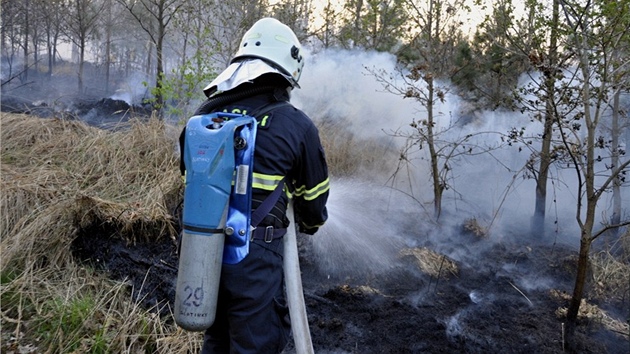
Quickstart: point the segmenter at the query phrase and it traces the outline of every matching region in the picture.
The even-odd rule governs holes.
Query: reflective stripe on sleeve
[[[278,183],[282,180],[283,176],[271,175],[262,174],[258,173],[253,173],[252,189],[253,188],[269,191],[273,191],[277,187]]]
[[[303,199],[308,201],[313,200],[329,190],[329,178],[326,178],[325,180],[311,189],[307,190],[306,186],[302,186],[296,189],[295,194],[297,196],[301,196]]]

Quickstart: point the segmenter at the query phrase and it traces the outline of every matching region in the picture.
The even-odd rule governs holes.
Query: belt
[[[251,236],[251,240],[258,239],[264,240],[267,243],[269,243],[276,239],[280,238],[286,234],[287,230],[286,228],[276,229],[272,226],[268,226],[264,227],[257,227],[252,231]]]

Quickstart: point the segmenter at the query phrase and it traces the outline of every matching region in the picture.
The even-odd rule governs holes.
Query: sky
[[[475,0],[465,0],[464,3],[471,8],[471,13],[464,13],[463,10],[461,14],[463,25],[462,32],[472,34],[477,26],[481,23],[486,15],[491,13],[491,10],[497,1],[495,0],[480,0],[481,5],[475,5]],[[318,28],[323,24],[322,13],[329,1],[327,0],[313,0],[313,7],[312,9],[314,17],[311,24],[312,28]],[[515,15],[519,16],[524,14],[524,1],[514,1],[515,11]],[[330,1],[336,11],[340,11],[343,6],[343,2],[335,1]],[[424,0],[416,2],[421,3],[428,3],[428,0]]]

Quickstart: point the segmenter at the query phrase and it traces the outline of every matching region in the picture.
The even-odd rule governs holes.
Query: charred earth
[[[444,255],[437,274],[427,275],[418,264],[418,259],[405,252],[387,271],[376,274],[358,271],[331,273],[330,269],[323,270],[313,252],[314,237],[299,235],[300,260],[307,309],[314,349],[318,353],[626,353],[630,348],[627,333],[617,333],[591,317],[583,315],[569,344],[562,344],[567,332],[562,317],[558,315],[559,309],[567,306],[567,297],[562,292],[571,288],[573,276],[571,265],[576,253],[563,248],[534,248],[512,243],[497,243],[476,256],[484,260],[473,267],[461,262],[448,261],[458,269],[447,269]],[[174,298],[177,258],[175,242],[129,244],[115,237],[116,230],[102,226],[83,230],[73,243],[73,254],[84,261],[89,262],[117,279],[130,281],[134,298],[141,299],[146,307],[167,314]],[[607,309],[623,308],[627,317],[627,303],[598,304]],[[469,242],[485,242],[463,235],[458,241],[464,249]],[[291,344],[285,352],[292,352]]]

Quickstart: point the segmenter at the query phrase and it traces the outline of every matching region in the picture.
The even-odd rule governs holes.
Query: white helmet
[[[231,62],[232,63],[248,58],[260,58],[270,63],[279,69],[289,81],[293,87],[299,87],[298,82],[300,78],[304,64],[304,59],[301,53],[301,46],[295,34],[288,26],[273,18],[264,18],[257,21],[245,34],[242,39],[238,50]]]

